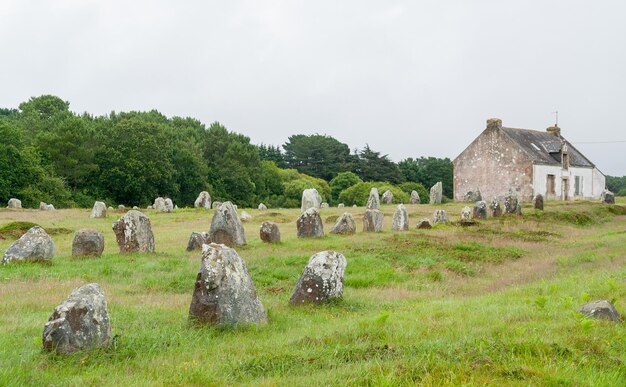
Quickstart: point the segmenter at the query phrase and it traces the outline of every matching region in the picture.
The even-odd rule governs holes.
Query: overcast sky
[[[230,130],[248,135],[254,143],[282,145],[290,134],[328,134],[357,149],[367,144],[397,161],[407,157],[433,156],[455,158],[484,128],[487,117],[500,117],[505,126],[543,130],[555,121],[553,112],[558,109],[561,132],[607,174],[626,176],[626,1],[549,1],[441,1],[299,1],[293,0],[277,1],[43,1],[3,0],[0,5],[0,107],[15,107],[32,96],[51,93],[71,102],[72,111],[99,114],[119,111],[156,109],[169,116],[192,116],[207,124],[218,120]],[[576,142],[607,142],[614,143],[580,144]]]

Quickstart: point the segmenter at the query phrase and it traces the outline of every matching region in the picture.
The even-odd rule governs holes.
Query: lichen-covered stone
[[[382,203],[385,204],[392,204],[393,198],[393,194],[391,191],[387,190],[382,194]]]
[[[466,202],[474,202],[481,201],[482,197],[481,193],[479,189],[474,190],[476,191],[469,191],[464,195],[463,200]]]
[[[318,238],[323,237],[324,234],[323,229],[323,223],[320,215],[318,209],[312,207],[307,210],[298,218],[297,223],[297,236],[300,238],[305,238],[309,237]]]
[[[186,250],[188,252],[201,249],[203,244],[210,244],[209,233],[207,232],[192,232],[190,236]]]
[[[493,198],[490,205],[491,215],[493,217],[497,217],[502,216],[503,210],[502,212],[502,207],[499,200],[497,198]]]
[[[310,303],[319,304],[326,302],[332,299],[338,299],[342,297],[343,291],[343,284],[344,274],[347,263],[345,256],[335,251],[322,251],[312,256],[309,260],[298,282],[290,299],[290,304],[295,305],[301,305]]]
[[[92,283],[73,290],[68,299],[56,307],[53,313],[44,327],[42,341],[44,350],[52,351],[61,354],[69,354],[80,351],[84,351],[108,345],[111,333],[110,328],[110,321],[105,296],[99,284]]]
[[[190,319],[198,323],[216,325],[242,325],[264,323],[267,318],[265,309],[259,299],[254,285],[245,262],[235,250],[222,244],[211,243],[203,246],[200,270],[198,272],[189,312]]]
[[[430,229],[433,227],[429,218],[422,218],[417,224],[417,229]]]
[[[487,217],[487,205],[485,201],[479,201],[474,205],[473,209],[472,218],[477,219],[481,219],[485,220]]]
[[[345,206],[345,204],[343,203],[339,203],[337,206],[337,208],[344,208]]]
[[[366,209],[363,219],[363,232],[379,232],[382,230],[384,215],[380,210],[376,209]]]
[[[605,189],[601,194],[600,201],[607,204],[615,204],[615,200],[614,195],[611,191]]]
[[[411,193],[410,200],[410,204],[420,204],[421,202],[420,196],[419,195],[417,191],[413,190]]]
[[[155,246],[153,233],[151,229],[151,223],[148,217],[144,214],[136,210],[131,210],[113,224],[113,230],[116,236],[116,240],[121,253],[150,253],[154,252]]]
[[[323,209],[329,208],[329,204],[326,202],[322,202],[320,206],[320,208],[325,208]]]
[[[242,212],[240,217],[241,221],[248,221],[252,219],[252,216],[244,210]]]
[[[314,208],[318,210],[321,208],[322,198],[316,189],[305,189],[302,194],[301,209],[302,214],[309,209]]]
[[[97,257],[101,255],[105,246],[104,237],[102,233],[92,229],[81,229],[75,232],[72,244],[72,256],[88,256]]]
[[[516,214],[520,215],[521,213],[521,207],[517,194],[513,191],[509,191],[505,196],[504,203],[505,213],[510,214]]]
[[[165,201],[165,208],[164,212],[171,213],[172,213],[174,209],[174,205],[171,199],[170,198],[166,198]]]
[[[471,220],[472,210],[467,206],[465,206],[461,211],[461,221],[467,221]]]
[[[269,221],[265,221],[261,224],[260,231],[260,238],[263,242],[268,243],[279,243],[281,239],[280,231],[277,224],[273,222]]]
[[[233,247],[247,245],[244,229],[233,204],[229,201],[223,203],[217,208],[212,220],[209,235],[210,241],[214,243],[227,245]]]
[[[90,218],[106,218],[107,216],[107,208],[105,203],[100,201],[96,201],[92,209],[90,216]]]
[[[197,208],[211,209],[211,198],[210,194],[206,191],[201,191],[194,203],[194,207]]]
[[[222,202],[218,201],[214,201],[212,204],[212,208],[215,209],[220,208],[218,207],[222,205]]]
[[[40,202],[39,209],[45,211],[50,211],[55,210],[55,209],[54,205],[50,204],[46,204],[45,202]]]
[[[346,212],[339,217],[330,232],[332,234],[341,234],[348,235],[356,233],[356,223],[352,215]]]
[[[396,209],[393,216],[392,223],[392,230],[397,231],[405,231],[409,229],[409,219],[407,210],[404,204],[399,204]]]
[[[267,210],[267,206],[263,203],[260,203],[258,206],[258,210],[261,211],[265,211]]]
[[[8,207],[6,208],[13,209],[22,209],[22,204],[20,200],[15,198],[11,198],[8,202]]]
[[[366,209],[375,210],[379,209],[380,207],[380,202],[378,190],[376,187],[372,187],[369,194],[368,199],[366,206]]]
[[[430,204],[441,204],[442,198],[442,182],[438,182],[430,188]]]
[[[35,226],[30,229],[16,241],[12,243],[4,254],[1,263],[6,264],[12,261],[34,261],[49,260],[54,257],[55,247],[54,243],[51,237],[46,233],[44,229],[38,226]]]
[[[533,199],[533,207],[538,210],[544,210],[544,199],[542,195],[541,194],[537,194]]]
[[[613,305],[609,301],[605,300],[597,300],[585,304],[581,306],[578,312],[584,314],[588,317],[596,319],[605,319],[617,322],[621,322],[621,317]]]
[[[434,212],[433,217],[433,225],[438,224],[444,224],[448,223],[448,217],[446,211],[441,209],[439,209]]]

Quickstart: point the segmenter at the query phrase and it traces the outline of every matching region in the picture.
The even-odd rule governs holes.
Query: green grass
[[[589,320],[575,312],[582,303],[596,299],[612,299],[619,311],[626,312],[626,229],[626,217],[618,207],[577,201],[573,203],[548,203],[542,215],[524,207],[524,216],[489,219],[471,227],[446,225],[427,230],[415,230],[416,221],[431,215],[435,207],[427,205],[408,205],[412,228],[406,232],[391,232],[391,222],[394,206],[383,206],[385,223],[383,233],[361,233],[363,208],[322,209],[322,219],[332,219],[347,210],[356,217],[359,233],[349,236],[327,234],[321,239],[297,239],[294,224],[300,210],[247,210],[255,218],[244,224],[249,244],[237,250],[247,263],[260,298],[268,312],[269,324],[239,328],[200,327],[188,322],[188,309],[201,254],[184,250],[191,231],[207,231],[213,211],[183,209],[167,215],[148,211],[156,238],[156,254],[118,255],[111,225],[121,212],[106,219],[88,219],[89,210],[77,210],[0,212],[0,229],[15,222],[34,222],[48,229],[65,229],[71,232],[54,234],[57,255],[50,264],[32,263],[0,265],[0,385],[222,385],[227,384],[266,385],[580,385],[624,385],[626,381],[626,336],[623,324]],[[54,308],[76,287],[88,282],[100,282],[106,294],[114,338],[110,348],[65,357],[41,352],[41,330]],[[310,255],[325,249],[341,251],[348,259],[343,300],[321,306],[289,307],[288,299]],[[105,254],[99,258],[71,258],[72,231],[85,227],[97,229],[105,235]],[[279,222],[283,241],[277,245],[262,244],[257,233],[262,220]],[[462,204],[444,204],[451,220],[458,220]],[[16,237],[0,240],[0,250],[4,251]]]

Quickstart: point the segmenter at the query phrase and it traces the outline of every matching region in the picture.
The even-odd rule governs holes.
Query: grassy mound
[[[39,225],[35,223],[23,221],[16,222],[12,222],[0,227],[0,238],[5,239],[9,238],[13,238],[18,239],[23,235],[31,228]],[[59,235],[68,234],[73,232],[73,230],[67,228],[59,227],[57,228],[48,228],[44,230],[50,235]]]

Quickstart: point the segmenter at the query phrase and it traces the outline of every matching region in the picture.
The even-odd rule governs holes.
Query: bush
[[[406,182],[398,185],[398,187],[404,192],[410,194],[414,189],[418,193],[421,203],[429,203],[429,192],[422,184],[413,182]]]
[[[389,183],[377,182],[362,182],[364,183],[359,183],[348,188],[341,192],[339,196],[339,201],[344,203],[347,205],[351,205],[355,204],[359,206],[364,206],[367,202],[371,188],[376,187],[381,195],[387,190],[391,191],[393,195],[393,203],[409,203],[410,195],[400,189],[400,188]]]
[[[341,172],[334,178],[329,182],[333,204],[339,200],[339,196],[341,192],[350,187],[359,183],[363,182],[359,176],[351,172]]]

